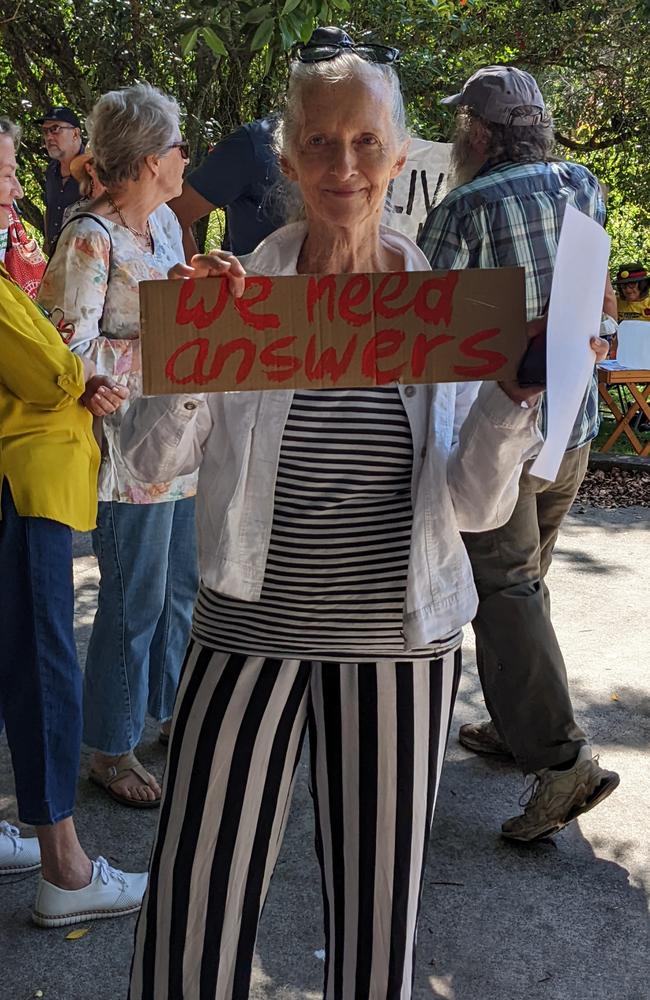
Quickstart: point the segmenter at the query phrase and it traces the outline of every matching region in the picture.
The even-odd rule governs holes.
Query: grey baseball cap
[[[537,124],[543,121],[547,116],[544,101],[538,86],[532,75],[515,67],[498,65],[481,68],[468,79],[461,92],[441,100],[442,104],[453,106],[467,106],[488,121],[511,126],[519,126]],[[526,115],[514,115],[514,110],[522,106],[532,107],[537,110]]]

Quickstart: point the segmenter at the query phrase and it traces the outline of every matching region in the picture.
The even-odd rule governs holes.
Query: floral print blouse
[[[130,389],[130,398],[113,414],[103,418],[102,459],[99,476],[99,500],[144,504],[182,499],[196,494],[197,473],[178,477],[170,482],[144,484],[138,481],[129,471],[121,455],[120,428],[122,418],[129,404],[142,393],[139,328],[139,281],[166,278],[169,268],[184,260],[181,231],[175,214],[164,204],[149,217],[153,246],[152,252],[144,251],[127,228],[102,217],[100,221],[82,216],[64,227],[40,288],[38,300],[50,313],[53,321],[73,351],[94,361],[98,374],[109,375]]]

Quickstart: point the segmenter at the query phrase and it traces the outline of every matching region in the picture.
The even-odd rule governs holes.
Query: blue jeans
[[[181,666],[189,639],[192,609],[198,586],[194,497],[182,500],[148,504],[100,502],[93,545],[100,569],[99,599],[86,660],[84,687],[84,743],[108,755],[118,755],[136,748],[143,734],[146,712],[159,722],[171,718]]]
[[[0,717],[4,719],[14,770],[19,815],[22,822],[33,825],[53,824],[72,815],[79,768],[81,733],[81,697],[82,677],[77,658],[73,632],[74,594],[72,572],[72,531],[65,525],[45,518],[20,516],[16,510],[7,480],[2,486],[0,532]]]

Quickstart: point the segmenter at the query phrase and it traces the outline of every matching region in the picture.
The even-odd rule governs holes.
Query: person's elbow
[[[183,231],[187,231],[196,222],[207,215],[213,210],[214,206],[204,198],[185,180],[183,184],[181,195],[167,203],[175,214]]]
[[[61,411],[70,406],[77,405],[85,387],[85,381],[81,361],[65,349],[64,364],[49,365],[47,358],[44,365],[37,363],[22,377],[7,381],[8,388],[25,404],[34,409],[44,411]]]

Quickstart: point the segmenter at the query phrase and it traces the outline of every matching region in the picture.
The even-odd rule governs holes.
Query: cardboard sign
[[[523,269],[509,269],[312,276],[247,276],[245,294],[236,301],[230,294],[224,278],[215,278],[142,282],[140,288],[143,382],[145,395],[214,391],[380,386],[398,381],[410,383],[514,378],[526,344]]]
[[[417,241],[424,222],[430,209],[443,198],[446,188],[446,179],[448,174],[452,144],[433,142],[418,138],[412,138],[407,161],[403,169],[392,184],[391,201],[392,212],[386,218],[387,224]]]

